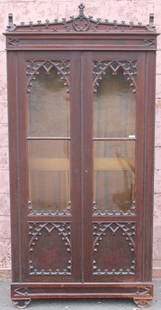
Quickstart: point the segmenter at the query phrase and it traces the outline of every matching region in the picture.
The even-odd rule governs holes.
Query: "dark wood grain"
[[[144,305],[153,298],[153,288],[151,271],[152,267],[152,234],[154,147],[154,109],[156,33],[151,22],[148,26],[102,22],[87,20],[87,24],[75,24],[76,20],[42,24],[35,24],[14,26],[11,17],[6,34],[8,67],[8,93],[10,165],[11,226],[12,238],[12,273],[11,296],[15,304],[21,302],[27,305],[31,299],[52,298],[94,298],[133,298],[136,304]],[[136,167],[135,171],[136,185],[136,212],[127,214],[92,214],[93,194],[93,141],[132,141],[136,143]],[[126,137],[94,137],[92,132],[93,126],[93,64],[97,61],[107,64],[110,60],[124,64],[134,61],[138,64],[135,78],[130,77],[131,71],[128,72],[131,91],[136,91],[136,136]],[[27,130],[28,100],[27,88],[31,90],[29,77],[26,73],[28,60],[34,65],[38,62],[59,62],[59,70],[63,61],[70,61],[70,73],[63,71],[64,76],[68,75],[68,87],[70,99],[70,133],[68,137],[28,136]],[[36,141],[59,141],[67,140],[70,145],[70,178],[71,214],[52,214],[30,213],[28,208],[29,200],[29,174],[28,143]],[[107,259],[105,250],[107,238],[113,240],[115,234],[115,261],[119,260],[118,250],[122,247],[127,256],[128,264],[131,264],[130,270],[114,269],[105,270],[104,265]],[[53,257],[56,250],[60,251],[59,259],[67,268],[56,270],[49,270],[47,263]],[[43,261],[44,267],[34,271],[33,265],[37,262],[40,266]],[[112,266],[114,258],[108,255],[108,266]],[[36,255],[34,251],[38,241],[41,246]],[[96,242],[96,238],[104,233],[105,239],[101,238]],[[102,246],[101,253],[96,254],[98,246]],[[101,264],[100,257],[102,258],[102,266],[99,271],[97,265]],[[93,265],[98,270],[94,273]],[[35,260],[39,254],[39,261]]]

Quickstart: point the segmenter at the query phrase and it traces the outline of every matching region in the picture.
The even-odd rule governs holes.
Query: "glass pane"
[[[32,87],[31,92],[29,95],[28,135],[31,136],[43,136],[41,137],[50,136],[55,136],[62,137],[69,136],[70,132],[69,123],[69,94],[67,93],[67,89],[64,85],[64,81],[61,80],[56,69],[52,68],[48,74],[42,69],[40,70],[39,74],[36,78],[32,83]]]
[[[114,212],[132,212],[135,208],[135,142],[131,141],[119,141],[115,142],[111,141],[98,141],[94,143],[94,211],[94,215],[103,212],[107,213]]]
[[[31,212],[35,211],[51,213],[50,212],[60,213],[65,212],[69,213],[70,205],[70,184],[69,161],[69,141],[55,141],[47,140],[45,141],[29,141],[28,147],[29,153],[29,201],[31,201],[30,206]]]
[[[135,95],[133,94],[128,82],[124,76],[121,69],[114,74],[111,70],[108,70],[100,83],[94,96],[94,137],[126,137],[129,135],[135,135]]]

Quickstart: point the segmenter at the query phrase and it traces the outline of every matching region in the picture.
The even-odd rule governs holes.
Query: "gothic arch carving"
[[[29,253],[31,253],[29,256],[30,256],[29,261],[29,274],[32,275],[71,275],[72,262],[71,249],[71,224],[69,223],[65,223],[45,222],[30,222],[29,225],[29,234],[31,238],[29,242]],[[47,270],[43,269],[39,270],[35,267],[32,259],[31,256],[32,252],[34,252],[36,244],[41,237],[42,235],[42,231],[45,230],[49,233],[50,233],[54,230],[56,230],[61,239],[64,244],[65,247],[68,254],[67,266],[66,266],[65,270],[55,269],[57,270]]]
[[[94,223],[93,226],[93,234],[94,238],[93,243],[93,253],[98,252],[98,248],[103,238],[108,232],[110,230],[114,235],[119,229],[121,232],[123,237],[126,241],[130,250],[133,254],[133,256],[131,262],[130,267],[117,269],[113,268],[112,270],[108,269],[104,270],[101,270],[97,265],[96,259],[93,259],[93,274],[96,275],[134,275],[135,273],[136,266],[135,255],[135,239],[134,239],[136,232],[135,233],[136,227],[136,226],[134,222],[130,223],[122,223],[113,222],[109,223]]]
[[[69,92],[70,83],[69,79],[70,69],[70,61],[66,60],[57,60],[59,61],[53,60],[38,60],[40,61],[32,60],[28,60],[27,63],[26,74],[28,78],[27,85],[27,93],[30,93],[32,88],[32,84],[35,79],[36,81],[37,76],[39,75],[40,69],[45,69],[43,70],[47,73],[45,74],[49,74],[51,69],[56,68],[57,72],[57,73],[60,77],[60,79],[64,81],[64,84],[67,88],[67,92]]]
[[[121,67],[123,70],[123,74],[128,81],[129,81],[129,85],[131,88],[133,93],[137,92],[136,91],[136,82],[135,78],[137,73],[136,66],[137,68],[137,64],[136,61],[126,60],[128,61],[117,61],[113,60],[115,61],[94,61],[93,78],[93,89],[95,93],[96,93],[101,81],[105,75],[108,69],[111,69],[114,74],[117,74],[118,71]]]

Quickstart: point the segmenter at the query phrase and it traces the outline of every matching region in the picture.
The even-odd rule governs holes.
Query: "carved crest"
[[[23,22],[19,25],[13,24],[13,17],[10,13],[8,17],[8,22],[7,31],[10,32],[36,31],[40,32],[41,31],[48,32],[46,31],[53,32],[107,32],[132,31],[145,32],[150,32],[155,30],[154,24],[154,15],[152,14],[149,15],[149,25],[143,25],[140,23],[135,24],[132,22],[126,23],[124,20],[120,23],[115,20],[111,23],[108,19],[102,20],[100,18],[94,19],[93,16],[87,16],[84,12],[85,6],[82,2],[78,7],[79,11],[79,15],[75,17],[76,16],[71,16],[69,21],[63,17],[61,22],[57,19],[50,21],[47,19],[44,24],[40,19],[35,23],[31,21],[27,24]]]

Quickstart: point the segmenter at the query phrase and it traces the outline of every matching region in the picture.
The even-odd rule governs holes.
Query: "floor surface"
[[[112,310],[134,310],[138,309],[132,300],[124,299],[87,299],[76,299],[74,300],[70,299],[56,300],[35,300],[31,302],[27,309],[40,310],[46,310],[50,309],[57,310],[82,310],[80,309],[87,310],[105,310],[103,309]],[[0,282],[0,310],[7,310],[16,309],[12,304],[10,297],[10,282]],[[161,280],[154,280],[155,288],[155,296],[153,301],[150,306],[144,308],[144,309],[161,310]]]

